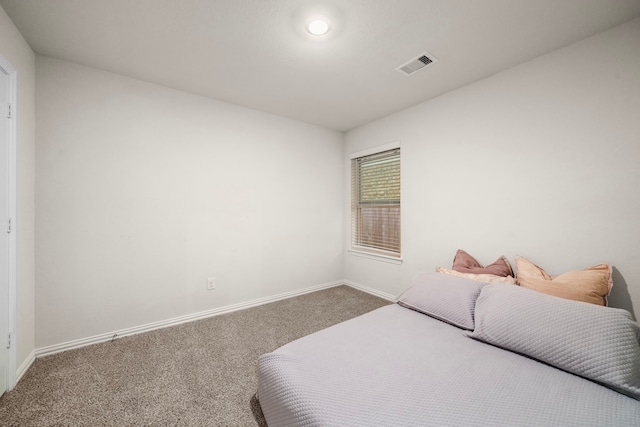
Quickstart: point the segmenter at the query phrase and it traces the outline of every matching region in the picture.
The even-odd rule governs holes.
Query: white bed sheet
[[[476,341],[464,335],[463,330],[396,304],[384,307],[295,341],[259,358],[258,366],[259,386],[258,397],[269,427],[306,426],[367,427],[416,426],[640,426],[640,402],[590,381],[514,353]]]

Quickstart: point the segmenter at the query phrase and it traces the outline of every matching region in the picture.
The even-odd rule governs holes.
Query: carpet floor
[[[14,389],[0,398],[0,426],[254,426],[263,424],[259,407],[252,398],[257,389],[256,361],[258,357],[298,338],[388,304],[389,302],[346,286],[340,286],[240,311],[98,344],[37,359]]]

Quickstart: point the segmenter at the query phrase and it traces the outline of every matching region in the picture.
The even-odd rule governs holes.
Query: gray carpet
[[[14,389],[0,398],[0,426],[255,426],[262,424],[259,405],[252,398],[257,388],[256,363],[258,356],[298,338],[390,303],[345,286],[333,288],[237,312],[90,346],[38,359]]]

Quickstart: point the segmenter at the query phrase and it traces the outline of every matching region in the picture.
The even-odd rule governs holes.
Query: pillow
[[[502,256],[492,264],[484,267],[474,258],[466,252],[459,249],[454,258],[452,270],[463,273],[484,274],[489,274],[506,277],[507,276],[514,276],[511,266],[506,258]]]
[[[530,357],[563,370],[600,383],[608,387],[640,400],[640,327],[626,310],[604,307],[558,298],[516,286],[493,284],[484,287],[476,303],[475,312],[475,331],[468,336]]]
[[[612,285],[612,269],[610,265],[604,264],[597,265],[583,270],[567,272],[558,276],[551,276],[539,267],[522,257],[516,257],[517,281],[520,286],[558,297],[600,305],[607,305],[606,297],[610,292]]]
[[[486,283],[500,283],[516,285],[516,279],[510,276],[499,276],[491,274],[484,274],[462,273],[452,270],[445,269],[441,267],[439,267],[435,270],[439,273],[448,274],[473,280]]]
[[[471,280],[464,278],[435,273],[417,273],[411,281],[409,288],[402,293],[398,299],[398,304],[425,314],[464,329],[473,330],[474,326],[474,309],[476,300],[482,288],[486,283]]]

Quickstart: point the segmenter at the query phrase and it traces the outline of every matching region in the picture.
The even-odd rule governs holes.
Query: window
[[[400,224],[401,220],[400,185],[400,148],[397,142],[373,152],[354,153],[351,157],[351,207],[352,221],[351,234],[352,250],[377,255],[399,258],[401,253],[401,241]]]

